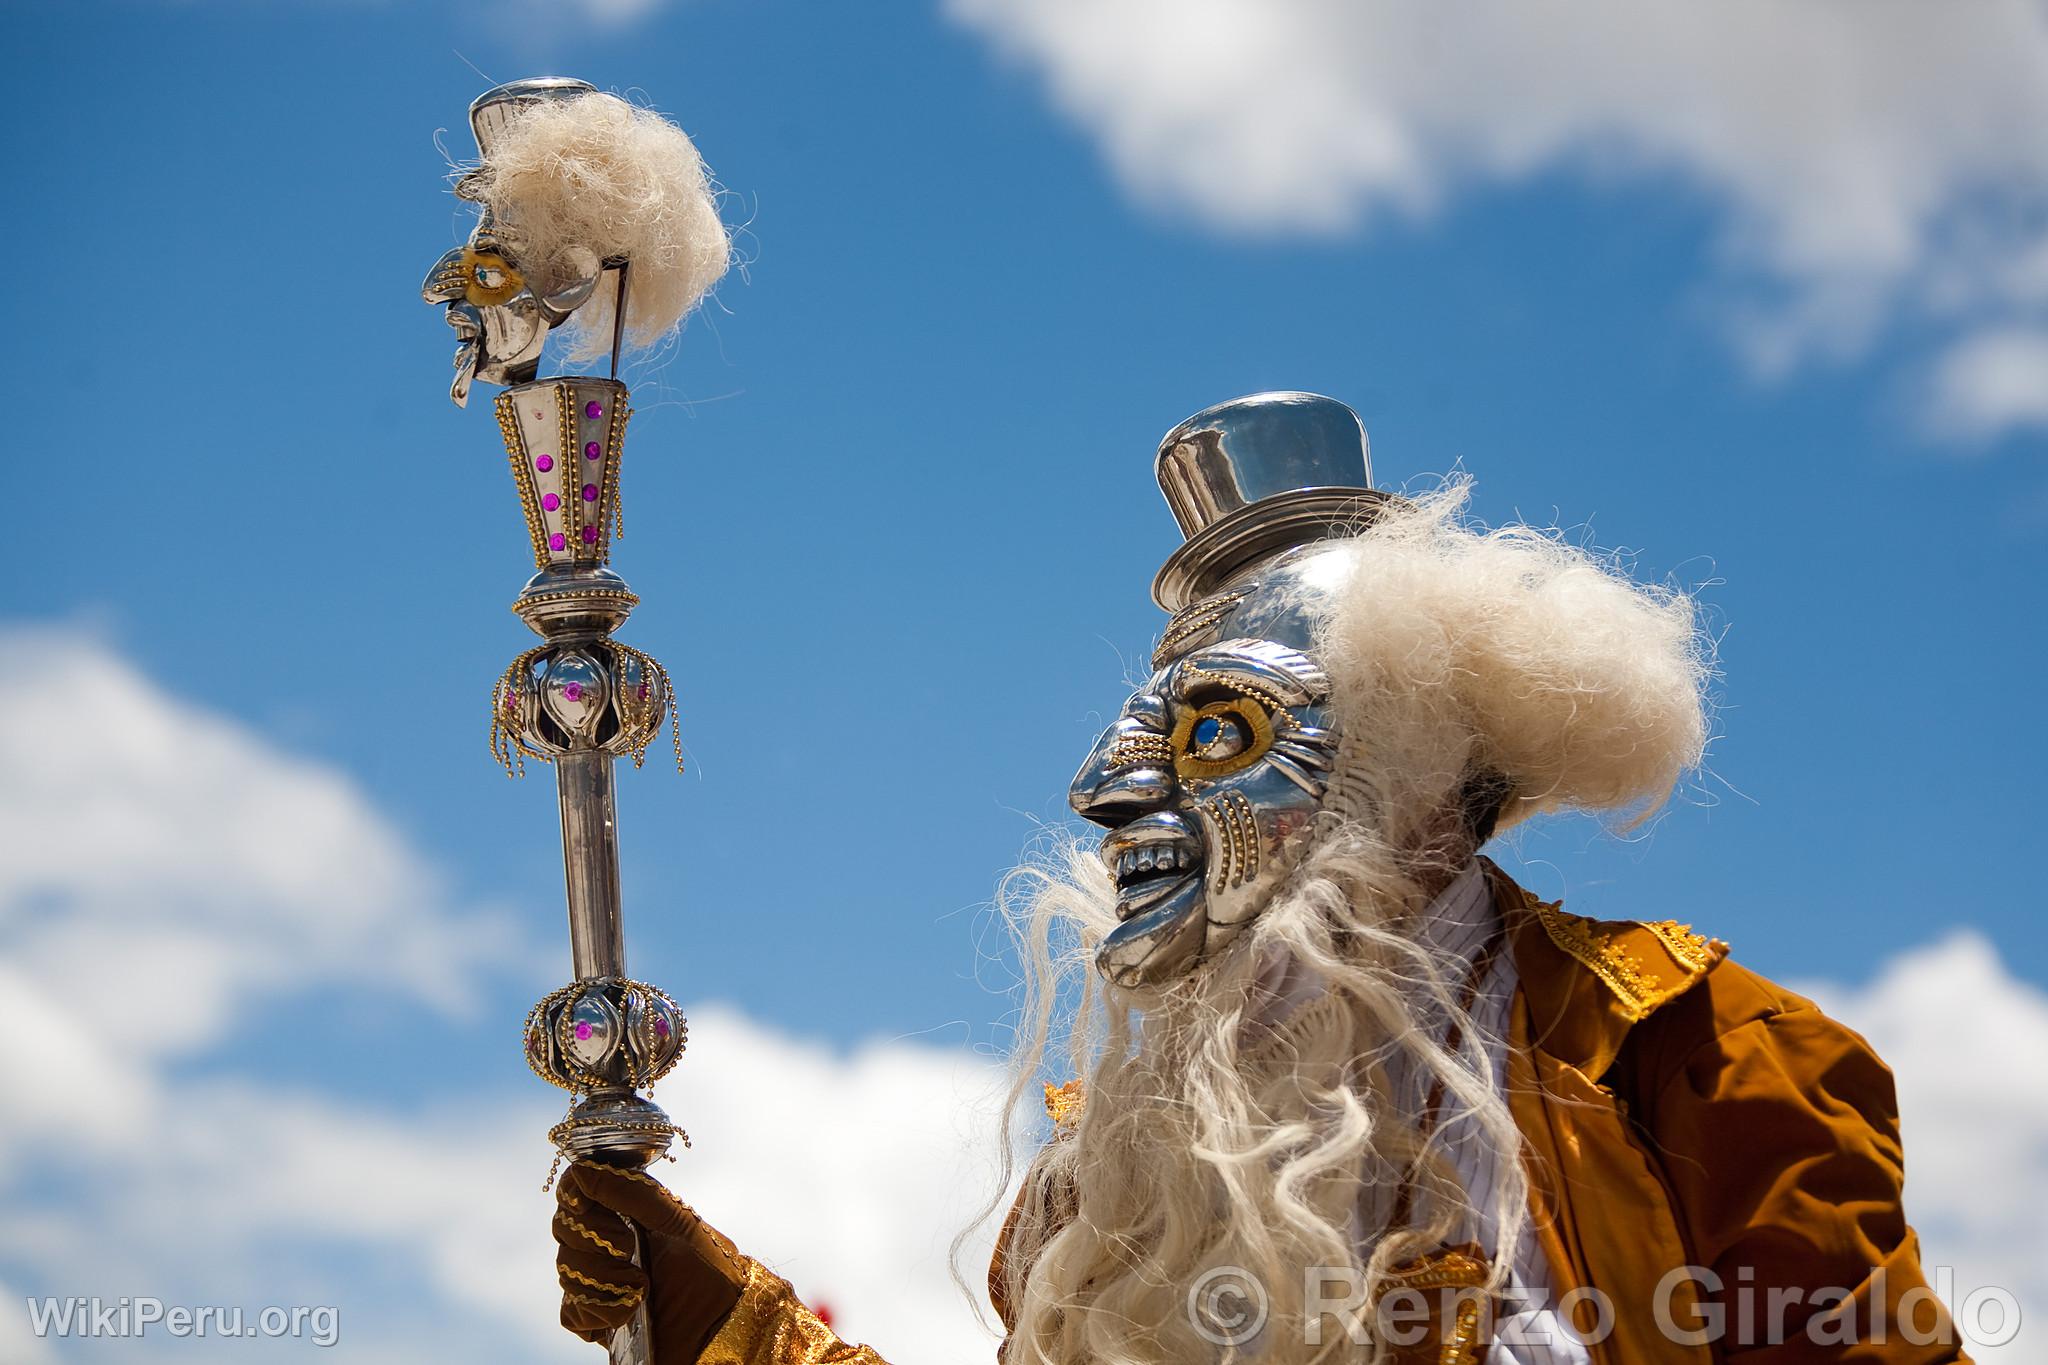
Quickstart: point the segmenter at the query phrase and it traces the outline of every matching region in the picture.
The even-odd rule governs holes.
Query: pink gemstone
[[[558,510],[560,503],[560,498],[554,492],[543,495],[542,504],[545,510],[550,511]]]
[[[582,488],[581,496],[585,502],[595,502],[599,495],[597,486],[593,484],[585,484]]]
[[[586,1041],[592,1036],[593,1030],[591,1025],[587,1022],[578,1022],[575,1026],[574,1032],[579,1041]]]
[[[580,683],[570,682],[563,687],[563,695],[570,701],[579,701],[583,695],[583,688]]]
[[[536,420],[544,420],[544,413],[537,409],[533,414]]]
[[[504,697],[503,709],[508,712],[514,712],[517,708],[517,702],[516,695],[509,690]]]
[[[551,455],[541,454],[534,460],[535,468],[541,472],[546,472],[552,469],[553,463]]]
[[[639,700],[646,700],[649,695],[649,684],[644,681],[639,684],[637,691]]]
[[[670,1026],[666,1018],[657,1017],[654,1022],[654,1029],[658,1036],[665,1038],[670,1035]]]
[[[603,404],[595,400],[586,403],[585,410],[586,417],[593,419],[601,417],[604,412]]]
[[[598,539],[598,529],[594,526],[587,526],[582,529],[582,538],[585,544],[595,544]]]
[[[585,459],[596,460],[600,458],[602,451],[600,444],[596,441],[586,442],[584,449]]]
[[[551,550],[561,551],[567,548],[566,536],[557,532],[550,537],[549,544]]]

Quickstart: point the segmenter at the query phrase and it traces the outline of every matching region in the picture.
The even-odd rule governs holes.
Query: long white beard
[[[1018,1072],[1019,1094],[1041,1073],[1061,1001],[1076,1011],[1069,1027],[1075,1072],[1086,1075],[1086,1114],[1078,1130],[1051,1143],[1033,1164],[1004,1265],[1015,1320],[1008,1365],[1173,1365],[1251,1357],[1277,1365],[1307,1365],[1339,1353],[1355,1360],[1387,1271],[1480,1227],[1488,1231],[1497,1288],[1528,1217],[1518,1131],[1458,992],[1464,982],[1417,936],[1427,898],[1420,880],[1364,829],[1351,824],[1320,840],[1300,871],[1235,947],[1173,987],[1140,999],[1098,981],[1087,964],[1094,945],[1116,918],[1099,862],[1077,854],[1071,876],[1037,879],[1019,913],[1029,990]],[[1474,1210],[1442,1151],[1425,1147],[1425,1093],[1439,1091],[1438,1121],[1457,1122],[1501,1156],[1486,1208]],[[1285,975],[1299,1007],[1276,1010],[1270,982]],[[1247,1341],[1235,1317],[1262,1304],[1264,1328]],[[1413,1186],[1405,1225],[1391,1229],[1403,1185]]]

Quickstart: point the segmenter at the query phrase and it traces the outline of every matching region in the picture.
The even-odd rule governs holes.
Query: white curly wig
[[[1616,563],[1542,530],[1469,526],[1465,481],[1392,506],[1349,542],[1345,578],[1323,602],[1319,646],[1344,734],[1331,805],[1297,871],[1232,948],[1165,990],[1133,995],[1092,972],[1094,948],[1116,923],[1113,892],[1092,849],[1016,875],[1005,898],[1026,971],[1012,1113],[1064,1050],[1070,1073],[1088,1078],[1079,1128],[1044,1147],[1029,1170],[999,1280],[1014,1320],[1006,1365],[1177,1365],[1254,1355],[1264,1365],[1384,1358],[1384,1343],[1348,1344],[1365,1319],[1309,1330],[1321,1311],[1304,1293],[1308,1267],[1346,1272],[1372,1302],[1392,1268],[1445,1242],[1474,1236],[1489,1249],[1498,1285],[1528,1224],[1521,1136],[1451,975],[1418,933],[1431,898],[1493,825],[1566,808],[1616,812],[1623,823],[1644,818],[1703,756],[1710,657],[1688,597],[1634,584]],[[1264,1287],[1270,1318],[1256,1346],[1225,1349],[1194,1320],[1189,1292],[1220,1267],[1241,1267]],[[1420,1112],[1421,1085],[1439,1083],[1444,1116],[1500,1154],[1485,1207],[1474,1208]],[[1274,1019],[1267,985],[1278,975],[1309,984],[1307,1005]],[[1395,1228],[1387,1217],[1408,1182],[1418,1185],[1411,1223]],[[1474,813],[1475,776],[1490,798]]]
[[[1471,482],[1460,477],[1419,498],[1396,504],[1350,541],[1350,579],[1328,598],[1318,654],[1330,674],[1347,751],[1340,766],[1339,809],[1376,812],[1382,836],[1398,844],[1476,772],[1496,774],[1508,784],[1499,827],[1558,809],[1607,812],[1628,826],[1650,816],[1704,756],[1711,653],[1688,595],[1633,582],[1616,559],[1569,543],[1556,532],[1515,525],[1486,530],[1465,522]]]

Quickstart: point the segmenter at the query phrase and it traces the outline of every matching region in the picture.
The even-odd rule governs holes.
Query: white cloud
[[[994,1337],[981,1327],[952,1275],[949,1246],[993,1192],[998,1152],[994,1142],[1003,1075],[997,1064],[961,1048],[895,1042],[866,1044],[847,1054],[778,1034],[727,1008],[701,1008],[692,1013],[691,1053],[657,1095],[697,1144],[664,1173],[723,1231],[790,1280],[799,1293],[834,1310],[836,1328],[851,1339],[869,1341],[895,1365],[950,1365],[993,1358]],[[994,1232],[986,1225],[962,1252],[960,1270],[977,1296]]]
[[[0,822],[8,834],[8,856],[0,862],[0,920],[9,964],[54,988],[73,989],[80,964],[90,963],[99,1025],[121,1031],[119,1051],[175,1056],[217,1040],[228,1014],[251,996],[273,997],[331,981],[381,981],[433,1008],[469,1006],[482,971],[523,958],[508,921],[501,915],[450,910],[441,877],[346,778],[327,767],[288,755],[218,714],[165,694],[93,639],[63,629],[13,629],[0,633]]]
[[[32,1334],[27,1316],[16,1307],[24,1302],[24,1297],[12,1284],[0,1282],[0,1326],[0,1359],[15,1365],[46,1365],[55,1358],[48,1343]]]
[[[1964,331],[2045,317],[2048,280],[2048,10],[2035,0],[1933,6],[1914,0],[1832,0],[1800,5],[1698,5],[1679,0],[1536,0],[1514,5],[1444,4],[1437,0],[945,0],[948,13],[1044,73],[1057,105],[1096,137],[1119,176],[1136,195],[1237,231],[1347,231],[1384,213],[1423,213],[1467,189],[1564,168],[1607,178],[1676,173],[1722,211],[1730,303],[1721,306],[1748,357],[1770,371],[1813,355],[1854,355],[1891,319],[1945,317]],[[1982,431],[2048,420],[2039,403],[2014,403],[2003,385],[1950,391],[1939,418]]]
[[[1963,436],[1983,436],[2011,426],[2048,426],[2048,326],[1990,329],[1961,341],[1943,357],[1933,376],[1932,412],[1940,426]]]
[[[2048,994],[2010,975],[1992,944],[1975,932],[1961,932],[1894,958],[1874,980],[1861,988],[1808,984],[1801,987],[1833,1015],[1862,1032],[1895,1072],[1907,1161],[1906,1208],[1922,1237],[1924,1264],[1953,1266],[1958,1299],[1987,1285],[2007,1289],[2036,1314],[2048,1313],[2048,1228],[2040,1214],[2048,1205],[2048,1095],[2037,1079],[2048,1072]],[[2047,1330],[2037,1322],[2017,1344],[1975,1353],[1980,1361],[2014,1360]]]
[[[223,1048],[239,1027],[277,1024],[292,999],[316,988],[432,1016],[452,992],[514,1022],[529,1001],[492,969],[539,959],[500,918],[456,908],[432,866],[341,772],[288,754],[224,716],[166,694],[94,638],[64,629],[0,629],[0,984],[13,1035],[0,1056],[0,1267],[0,1360],[49,1359],[29,1333],[22,1295],[156,1295],[173,1304],[334,1304],[342,1309],[339,1360],[589,1361],[592,1352],[556,1325],[544,1132],[560,1116],[559,1097],[534,1081],[508,1093],[447,1093],[433,1049],[384,1049],[385,1077],[403,1093],[445,1093],[429,1106],[321,1089],[318,1074],[277,1082],[232,1071]],[[678,1188],[857,1332],[886,1341],[897,1365],[939,1365],[989,1353],[989,1338],[949,1276],[945,1245],[986,1192],[992,1164],[967,1134],[996,1080],[989,1064],[960,1049],[874,1044],[845,1056],[765,1030],[729,1009],[696,1011],[696,1042],[663,1098],[699,1140],[668,1173]],[[65,1358],[149,1359],[173,1349],[160,1334],[153,1351],[128,1340],[70,1344]]]
[[[339,1359],[434,1362],[451,1359],[587,1363],[593,1352],[559,1329],[549,1226],[552,1198],[538,1189],[551,1157],[543,1133],[561,1113],[543,1090],[510,1099],[460,1095],[426,1109],[404,1110],[237,1080],[169,1087],[150,1116],[154,1139],[112,1163],[58,1155],[39,1164],[39,1179],[88,1178],[54,1217],[0,1199],[0,1251],[36,1267],[39,1294],[156,1294],[170,1302],[334,1304],[341,1308]],[[693,1048],[659,1098],[692,1132],[695,1146],[656,1172],[748,1251],[777,1269],[852,1338],[872,1340],[895,1365],[951,1365],[992,1356],[993,1342],[950,1274],[946,1245],[988,1192],[989,1065],[959,1050],[909,1044],[873,1044],[845,1057],[765,1028],[728,1009],[692,1010]],[[320,1263],[336,1253],[380,1260],[375,1279],[335,1279]],[[18,1298],[0,1308],[0,1345],[5,1340]],[[965,1261],[986,1263],[986,1235]]]

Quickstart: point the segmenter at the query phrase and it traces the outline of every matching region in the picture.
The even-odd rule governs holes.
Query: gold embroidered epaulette
[[[1628,1021],[1637,1022],[1684,991],[1727,955],[1728,944],[1696,933],[1691,926],[1674,921],[1602,921],[1566,912],[1556,904],[1530,898],[1529,903],[1554,945],[1597,975],[1618,1001]]]

